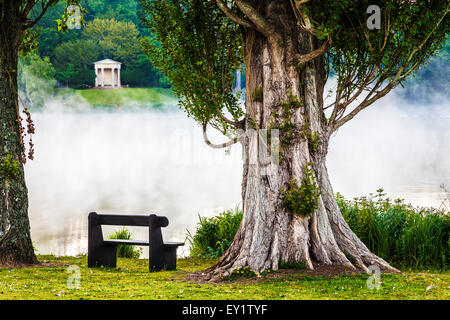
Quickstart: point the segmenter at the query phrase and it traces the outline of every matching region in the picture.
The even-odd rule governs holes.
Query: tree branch
[[[20,14],[25,18],[27,18],[28,15],[34,6],[37,4],[38,0],[29,0],[25,2],[25,7],[21,10]],[[41,3],[42,5],[42,2]]]
[[[302,8],[303,5],[311,1],[309,0],[291,0],[291,5],[298,22],[300,23],[300,27],[304,30],[315,36],[316,31],[312,24],[310,19],[306,12],[306,8]]]
[[[358,113],[372,104],[377,100],[381,98],[391,91],[397,84],[409,74],[415,70],[415,68],[419,66],[423,56],[415,62],[411,67],[405,70],[405,65],[400,66],[395,75],[394,79],[390,81],[388,85],[382,90],[378,92],[371,98],[371,96],[375,91],[381,84],[381,80],[377,83],[371,91],[362,102],[355,109],[338,121],[334,123],[330,122],[330,126],[332,127],[332,131],[335,131],[344,124],[355,117]],[[422,42],[419,46],[415,47],[411,52],[406,62],[407,64],[411,61],[413,57],[425,44],[437,28],[442,22],[447,14],[450,12],[449,8],[448,6],[446,10],[432,30]],[[334,117],[336,112],[333,112]],[[346,103],[347,106],[349,103]],[[336,109],[338,106],[335,106]],[[345,113],[345,107],[344,110]]]
[[[252,22],[242,17],[235,13],[228,7],[224,1],[220,0],[216,0],[217,3],[219,7],[224,13],[225,15],[238,24],[239,24],[248,28],[255,28],[255,27]]]
[[[329,120],[329,126],[333,126],[337,116],[337,112],[340,110],[345,110],[353,102],[358,98],[367,86],[371,84],[378,69],[377,65],[366,79],[358,86],[358,91],[351,96],[350,97],[351,91],[347,95],[347,100],[341,104],[340,101],[342,97],[341,94],[341,89],[337,95],[334,108],[331,116]],[[351,76],[349,81],[351,84],[353,76]],[[356,68],[352,74],[355,74],[357,69]],[[346,86],[345,82],[343,86],[344,87]],[[378,88],[378,86],[375,87]]]
[[[450,11],[450,5],[448,5],[446,10],[445,12],[439,20],[438,22],[424,40],[419,46],[413,49],[407,61],[408,62],[410,62],[416,52],[420,50],[425,44],[431,36],[439,26],[441,24],[445,17]]]
[[[50,6],[58,2],[60,0],[49,0],[44,6],[45,1],[43,0],[41,2],[41,12],[38,17],[33,20],[27,20],[26,24],[23,26],[23,30],[25,30],[33,27],[44,15]],[[37,2],[35,2],[29,9],[26,13],[27,7],[24,11],[24,17],[26,17],[29,15],[28,14]],[[33,2],[35,1],[31,1],[29,2]]]
[[[219,114],[219,117],[227,123],[237,128],[238,129],[243,127],[244,120],[238,121],[234,121],[227,118],[222,114]],[[245,120],[245,117],[244,118]]]
[[[238,138],[237,137],[232,139],[227,142],[220,144],[215,144],[211,142],[207,136],[206,130],[207,128],[207,122],[204,122],[203,125],[203,136],[205,141],[207,145],[215,149],[218,149],[225,148],[234,144],[238,142]]]
[[[277,33],[273,24],[271,24],[263,18],[255,8],[246,1],[240,0],[236,0],[237,5],[243,14],[249,18],[253,23],[258,31],[264,35],[268,38],[272,38],[276,40],[281,40],[281,36]]]
[[[323,43],[321,47],[306,54],[296,54],[295,58],[297,59],[298,63],[304,64],[324,54],[328,50],[330,43],[331,45],[331,40],[328,39]]]
[[[369,99],[369,98],[375,91],[377,87],[377,85],[375,85],[375,86],[361,104],[359,105],[352,111],[347,115],[335,123],[332,128],[332,131],[335,131],[344,124],[354,118],[358,113],[372,104],[377,100],[383,97],[388,93],[394,88],[397,81],[398,80],[394,80],[389,83],[384,89],[376,93],[373,97]]]

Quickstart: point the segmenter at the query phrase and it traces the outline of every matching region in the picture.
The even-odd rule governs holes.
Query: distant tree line
[[[23,75],[27,75],[26,79],[31,79],[31,74],[36,71],[35,78],[40,74],[38,66],[47,70],[54,69],[54,73],[44,73],[46,79],[56,79],[59,86],[68,86],[74,88],[82,88],[94,84],[95,78],[93,63],[98,60],[109,58],[123,63],[121,75],[122,83],[132,86],[155,87],[170,87],[170,83],[164,75],[154,68],[140,47],[139,37],[148,36],[148,30],[142,26],[139,16],[139,0],[83,0],[81,4],[86,10],[84,17],[87,23],[82,29],[63,32],[58,31],[57,23],[65,9],[66,3],[61,1],[47,11],[46,15],[41,19],[33,30],[39,33],[37,55],[33,54],[32,58],[22,60],[22,65],[33,63],[37,65],[29,67]],[[404,97],[416,102],[430,99],[432,92],[440,92],[445,98],[450,95],[447,89],[450,84],[450,79],[448,75],[450,71],[450,37],[441,52],[436,56],[432,58],[429,65],[420,69],[416,77],[408,80],[404,83],[405,89],[400,92]],[[245,77],[242,73],[242,87],[245,88]],[[37,10],[35,15],[40,14]]]
[[[123,84],[139,87],[169,87],[170,85],[164,75],[153,68],[147,57],[140,48],[139,38],[146,35],[146,30],[140,27],[138,0],[83,0],[82,5],[86,10],[84,17],[86,23],[80,30],[74,29],[63,33],[59,31],[57,21],[65,10],[66,3],[61,1],[47,11],[45,15],[33,29],[38,35],[38,48],[32,58],[22,59],[22,65],[35,64],[50,70],[54,69],[54,74],[45,74],[45,78],[52,78],[58,81],[58,86],[68,86],[74,88],[83,88],[94,85],[95,79],[95,74],[93,62],[108,58],[122,62],[121,80]],[[30,66],[25,73],[32,74],[36,67]],[[38,77],[38,71],[34,76]],[[40,14],[37,10],[35,15]]]

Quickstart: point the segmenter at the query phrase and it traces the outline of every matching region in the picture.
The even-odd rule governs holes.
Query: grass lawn
[[[94,106],[110,106],[121,107],[133,103],[143,105],[156,105],[166,103],[172,103],[176,104],[176,101],[171,89],[157,88],[131,88],[109,89],[96,89],[76,90],[68,88],[61,88],[56,91],[58,95],[65,95],[74,93],[78,96],[85,99],[90,104]]]
[[[368,290],[366,282],[369,276],[364,274],[354,275],[345,275],[333,278],[322,276],[313,277],[302,274],[302,270],[286,270],[270,273],[258,279],[240,279],[218,283],[202,284],[185,281],[186,277],[192,272],[203,270],[213,264],[215,260],[187,258],[178,260],[178,271],[148,273],[148,259],[118,259],[118,269],[104,268],[87,269],[87,257],[67,257],[39,256],[40,261],[74,264],[80,266],[81,280],[79,289],[68,289],[67,280],[70,275],[67,271],[67,266],[12,269],[0,268],[0,299],[161,299],[331,299],[449,299],[450,285],[450,275],[448,271],[442,273],[430,271],[416,271],[398,275],[381,275],[381,290]]]

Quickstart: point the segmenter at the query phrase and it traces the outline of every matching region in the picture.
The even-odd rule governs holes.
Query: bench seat
[[[136,240],[116,239],[110,239],[102,241],[106,244],[123,245],[131,245],[144,246],[148,246],[150,245],[148,241]],[[182,246],[185,244],[182,242],[164,242],[164,246],[167,247],[175,247]]]

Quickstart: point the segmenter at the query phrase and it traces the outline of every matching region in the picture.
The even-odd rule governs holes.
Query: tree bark
[[[260,10],[269,23],[276,26],[282,36],[282,40],[265,36],[256,31],[246,31],[244,35],[245,46],[246,88],[247,131],[254,129],[258,131],[279,129],[280,160],[279,165],[266,161],[259,151],[262,142],[259,134],[249,135],[242,141],[244,160],[242,191],[243,217],[240,227],[230,247],[216,265],[207,270],[206,277],[213,281],[231,274],[233,270],[246,266],[257,272],[270,268],[277,270],[280,261],[305,263],[310,270],[317,264],[346,266],[352,269],[359,268],[367,272],[367,266],[376,265],[385,271],[398,271],[382,259],[371,253],[349,228],[338,208],[326,168],[326,157],[331,133],[322,110],[324,86],[326,81],[325,62],[322,56],[300,66],[295,57],[306,54],[323,45],[299,28],[287,1],[280,1]],[[293,178],[300,184],[307,170],[312,170],[320,195],[317,200],[317,209],[305,216],[295,214],[283,201],[284,195],[282,190],[287,190]]]
[[[0,163],[8,156],[11,156],[13,161],[17,161],[19,165],[17,176],[9,176],[3,172],[0,175],[0,264],[9,266],[38,263],[34,252],[30,235],[30,228],[28,214],[28,198],[22,161],[22,131],[19,119],[17,80],[18,49],[22,39],[22,27],[24,22],[22,17],[17,17],[19,1],[5,1],[0,7],[1,16],[0,45]]]

